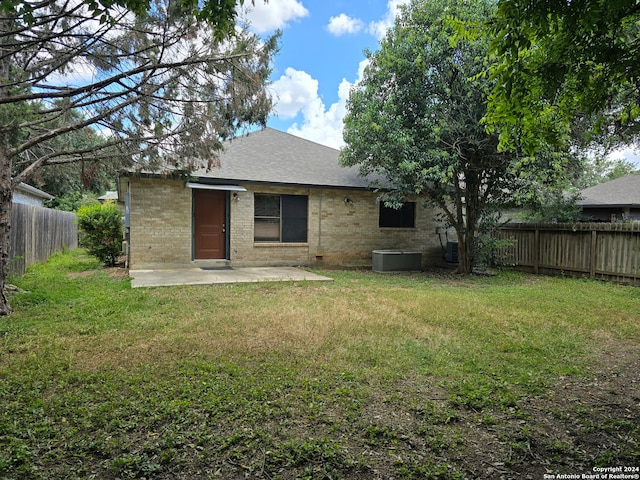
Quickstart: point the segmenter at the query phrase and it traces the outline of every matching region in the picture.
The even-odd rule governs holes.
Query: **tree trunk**
[[[2,128],[0,132],[0,316],[6,316],[12,311],[7,299],[5,289],[5,284],[8,272],[12,200],[12,180],[11,175],[12,159],[9,147],[13,124],[11,116],[6,114],[13,109],[10,104],[8,109],[2,108],[0,115],[0,124]],[[11,34],[15,27],[15,20],[4,15],[0,21],[0,50],[2,54],[0,60],[0,77],[4,83],[11,78],[11,68],[12,64],[11,45],[15,40]],[[9,88],[4,85],[0,89],[0,98],[5,99],[10,96]]]
[[[5,316],[11,313],[12,310],[8,302],[5,291],[5,284],[8,272],[10,241],[12,198],[11,171],[11,160],[6,150],[5,146],[0,146],[0,316]]]
[[[471,274],[476,260],[476,237],[481,208],[480,195],[480,187],[481,183],[478,177],[478,171],[468,168],[465,177],[465,188],[464,195],[466,202],[463,214],[458,217],[460,226],[459,232],[457,229],[458,239],[458,255],[459,261],[458,272],[464,274]]]
[[[469,230],[457,231],[458,241],[458,265],[457,272],[461,274],[470,274],[473,272],[474,260],[474,251],[473,236],[469,234]]]

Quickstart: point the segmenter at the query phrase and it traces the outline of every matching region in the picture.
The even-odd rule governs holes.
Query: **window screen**
[[[282,242],[298,242],[307,243],[307,222],[308,200],[308,196],[292,195],[281,195],[282,217]]]
[[[415,228],[415,202],[405,202],[400,209],[396,209],[385,206],[383,202],[380,202],[379,223],[379,227],[408,228]]]
[[[276,195],[260,195],[256,194],[254,198],[254,240],[266,242],[269,241],[280,241],[280,197]]]
[[[254,199],[255,204],[254,211],[254,241],[259,242],[282,242],[307,243],[307,235],[308,197],[301,195],[277,195],[255,194]]]

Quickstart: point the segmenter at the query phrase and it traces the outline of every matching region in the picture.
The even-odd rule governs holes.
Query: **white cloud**
[[[324,104],[320,98],[316,97],[302,109],[303,121],[301,125],[294,123],[288,130],[289,133],[296,135],[321,144],[336,148],[340,148],[345,144],[342,137],[343,121],[346,111],[346,103],[351,85],[346,79],[343,79],[338,89],[339,101],[333,104],[326,110]]]
[[[309,12],[302,3],[296,0],[280,0],[267,3],[261,0],[255,0],[255,6],[250,6],[246,9],[245,16],[251,25],[251,29],[257,33],[263,33],[286,27],[290,22],[298,20],[307,16]]]
[[[616,150],[610,153],[607,158],[611,160],[623,159],[630,162],[635,164],[640,169],[640,147],[633,145],[632,146],[624,147]]]
[[[343,78],[338,88],[338,101],[327,107],[318,93],[318,81],[305,72],[289,68],[281,78],[271,85],[277,97],[276,114],[280,119],[294,119],[300,115],[302,119],[291,125],[287,132],[335,148],[340,148],[344,147],[343,132],[343,120],[346,113],[346,105],[351,88],[361,80],[368,60],[364,59],[359,63],[356,80],[352,83]],[[389,28],[393,27],[395,19],[401,5],[409,4],[410,0],[389,0],[387,4],[387,11],[380,21],[370,23],[367,28],[368,32],[378,38],[382,38]],[[353,33],[364,27],[359,20],[351,18],[344,14],[331,18],[327,29],[334,35]]]
[[[331,16],[327,27],[330,33],[336,36],[341,36],[347,34],[353,34],[358,32],[362,29],[364,25],[362,21],[358,19],[349,17],[348,15],[342,13],[336,17]]]
[[[335,148],[341,148],[344,144],[342,133],[343,129],[343,120],[346,113],[346,105],[351,88],[355,83],[359,82],[368,60],[362,60],[359,65],[357,81],[352,83],[343,78],[338,88],[338,101],[332,104],[327,108],[318,94],[318,82],[305,72],[289,68],[281,78],[272,84],[278,98],[276,109],[276,114],[281,118],[295,118],[298,114],[302,114],[302,122],[293,124],[287,131],[292,134],[302,137],[315,142]]]
[[[52,85],[56,85],[71,86],[75,87],[85,85],[96,80],[97,70],[94,66],[84,59],[79,57],[69,63],[64,73],[60,72],[54,73],[47,78],[46,83]]]
[[[295,118],[301,110],[318,98],[318,81],[314,79],[304,71],[299,71],[292,68],[287,68],[284,75],[271,84],[271,88],[275,93],[276,103],[275,112],[278,117],[285,119]]]
[[[364,71],[369,64],[370,63],[369,59],[365,59],[359,62],[357,77],[355,84],[359,83],[363,78],[364,74]]]
[[[370,23],[367,30],[371,34],[375,36],[379,39],[383,38],[389,28],[390,29],[394,24],[395,18],[399,12],[401,6],[410,3],[410,0],[389,0],[387,4],[387,14],[379,21]]]

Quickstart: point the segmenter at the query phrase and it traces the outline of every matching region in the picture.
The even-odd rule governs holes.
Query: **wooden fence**
[[[38,262],[44,262],[54,253],[65,248],[78,248],[78,233],[74,213],[15,203],[12,205],[10,239],[10,255],[9,272],[22,275],[28,266]]]
[[[576,224],[508,224],[502,227],[497,238],[514,241],[512,245],[500,249],[499,256],[503,264],[527,271],[545,274],[561,274],[640,285],[640,224],[636,223],[580,223]]]

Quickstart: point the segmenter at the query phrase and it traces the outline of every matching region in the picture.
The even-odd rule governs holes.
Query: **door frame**
[[[196,258],[195,253],[196,253],[195,240],[196,234],[195,230],[196,226],[195,209],[195,196],[200,189],[192,188],[192,207],[191,248],[191,260],[194,261],[221,260],[230,260],[230,192],[225,190],[224,192],[224,215],[225,221],[224,244],[224,257],[219,259],[212,259]]]

